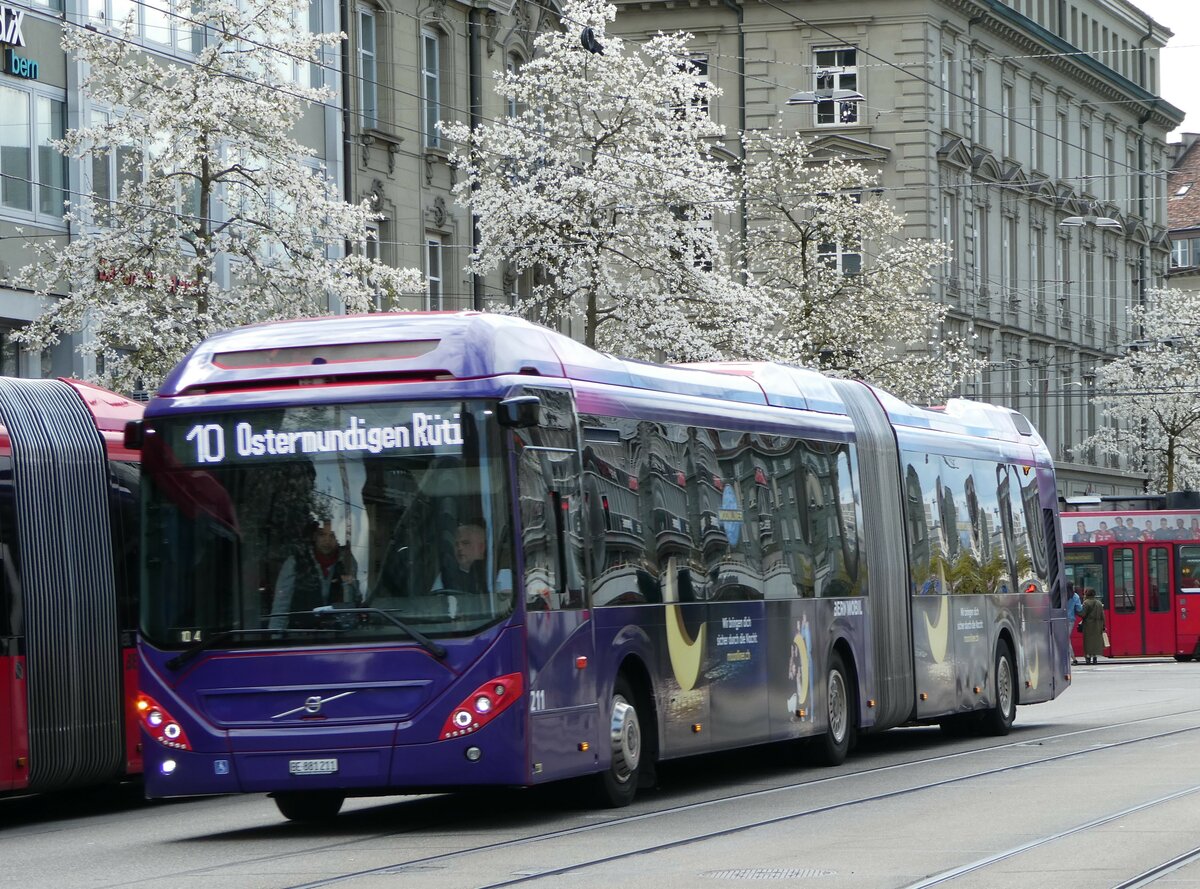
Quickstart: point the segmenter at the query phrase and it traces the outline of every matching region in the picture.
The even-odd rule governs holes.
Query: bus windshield
[[[316,405],[161,418],[147,424],[143,457],[146,497],[142,630],[147,640],[162,648],[190,648],[219,636],[222,645],[285,645],[466,635],[512,613],[512,542],[500,432],[491,409],[481,402]]]

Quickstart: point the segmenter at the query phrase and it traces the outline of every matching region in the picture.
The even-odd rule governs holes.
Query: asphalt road
[[[747,884],[787,887],[914,889],[927,886],[1080,889],[1149,887],[1200,889],[1200,665],[1148,660],[1076,668],[1074,687],[1058,701],[1019,709],[1013,733],[1005,738],[948,738],[935,728],[901,729],[864,739],[845,765],[831,770],[809,765],[796,745],[779,745],[664,765],[658,786],[625,810],[589,811],[572,786],[536,790],[349,801],[336,822],[319,828],[286,823],[268,798],[257,796],[146,803],[135,787],[0,802],[0,886],[18,889],[96,889],[102,887],[261,889],[308,887],[457,889],[519,885],[589,887],[720,887]]]

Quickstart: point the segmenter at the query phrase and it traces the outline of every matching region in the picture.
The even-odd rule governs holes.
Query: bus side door
[[[572,430],[554,428],[553,417],[563,415],[552,411],[539,428],[518,431],[516,462],[523,578],[515,585],[524,602],[529,683],[530,781],[534,783],[595,771],[597,761],[599,710],[593,631],[582,572],[582,499],[580,495],[581,468]],[[538,393],[544,404],[562,393]]]
[[[1175,653],[1175,624],[1172,603],[1172,579],[1174,575],[1173,554],[1174,547],[1168,544],[1144,546],[1144,575],[1145,581],[1142,593],[1144,602],[1143,623],[1143,652],[1147,655],[1171,655]]]
[[[1116,657],[1142,654],[1142,614],[1144,607],[1138,594],[1137,584],[1144,575],[1138,566],[1141,546],[1125,546],[1114,546],[1109,549],[1110,571],[1110,600],[1106,602],[1105,621],[1111,644],[1110,655]]]
[[[1124,546],[1113,546],[1110,551],[1111,567],[1111,597],[1105,615],[1111,646],[1109,653],[1112,657],[1174,654],[1174,615],[1172,610],[1171,593],[1173,570],[1171,545],[1167,544],[1132,543]]]
[[[1200,545],[1184,544],[1178,548],[1176,571],[1176,581],[1174,608],[1176,619],[1175,655],[1185,660],[1197,655],[1200,644]]]

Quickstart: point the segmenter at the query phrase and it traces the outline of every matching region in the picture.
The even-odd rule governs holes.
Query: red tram
[[[1106,653],[1113,657],[1172,656],[1183,662],[1200,656],[1200,492],[1175,492],[1162,495],[1068,498],[1062,502],[1060,511],[1067,577],[1082,597],[1084,589],[1093,588],[1103,603],[1110,648]],[[1081,653],[1081,634],[1071,633],[1076,654]]]
[[[136,653],[139,489],[138,454],[123,447],[125,422],[140,418],[143,409],[136,402],[79,381],[0,378],[0,794],[42,792],[103,783],[141,772],[138,723],[132,704],[136,694]]]

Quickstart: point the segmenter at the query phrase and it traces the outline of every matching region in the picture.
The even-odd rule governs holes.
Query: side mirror
[[[138,451],[142,449],[144,438],[144,423],[141,419],[126,422],[124,429],[123,438],[124,447],[130,450]]]
[[[500,401],[498,405],[497,419],[501,426],[511,428],[527,428],[539,426],[540,421],[540,415],[541,399],[535,395],[522,395],[507,398]]]

